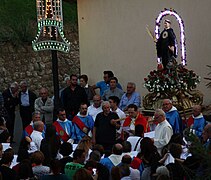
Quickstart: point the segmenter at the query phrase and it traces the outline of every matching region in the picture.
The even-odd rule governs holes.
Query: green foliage
[[[35,36],[37,31],[36,10],[36,0],[0,0],[0,42],[10,42],[16,45],[26,42],[31,43]],[[77,7],[76,3],[71,3],[71,4],[64,2],[63,5],[64,24],[68,22],[70,22],[67,24],[75,24],[77,27]]]
[[[190,152],[195,155],[201,160],[200,163],[200,169],[201,173],[199,173],[195,174],[194,178],[192,179],[197,180],[210,180],[211,178],[211,149],[210,145],[207,147],[200,143],[200,141],[196,135],[191,132],[189,128],[187,128],[184,132],[185,139],[192,145],[189,148]],[[193,170],[189,169],[189,170],[185,169],[190,173]],[[187,173],[186,175],[188,175]]]
[[[64,25],[67,24],[77,25],[78,21],[77,10],[77,2],[73,3],[70,3],[70,4],[66,2],[63,2],[63,15]]]

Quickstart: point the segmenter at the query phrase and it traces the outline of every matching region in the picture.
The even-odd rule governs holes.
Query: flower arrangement
[[[209,88],[211,88],[211,77],[205,77],[204,79],[208,80],[209,82],[205,85]],[[209,67],[210,69],[211,70],[211,66],[209,65],[207,65],[208,69]],[[208,73],[208,75],[211,75],[211,71]]]
[[[180,65],[175,65],[173,68],[167,69],[154,70],[149,73],[149,75],[145,78],[144,79],[144,85],[148,90],[150,92],[160,93],[165,92],[174,92],[180,90],[186,91],[189,90],[195,89],[197,84],[200,82],[200,78],[194,71],[186,69],[184,66]]]

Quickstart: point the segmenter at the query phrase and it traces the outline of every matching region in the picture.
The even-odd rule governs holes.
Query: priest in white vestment
[[[173,135],[173,131],[171,126],[167,120],[166,119],[165,112],[161,109],[156,109],[154,115],[154,120],[158,122],[158,123],[155,129],[155,137],[153,138],[154,144],[157,148],[159,153],[161,154],[161,151],[164,146],[168,144],[170,140],[172,135]]]

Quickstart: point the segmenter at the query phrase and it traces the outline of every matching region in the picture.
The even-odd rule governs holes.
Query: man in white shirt
[[[118,107],[120,100],[117,96],[110,96],[109,98],[109,102],[111,107],[111,111],[114,112],[116,112],[118,114],[119,118],[124,119],[126,116],[124,112],[119,108]]]
[[[171,126],[166,119],[165,112],[161,109],[156,109],[154,115],[154,120],[158,122],[158,124],[155,129],[155,136],[152,140],[154,141],[154,144],[157,148],[159,153],[161,153],[162,148],[167,144],[168,144],[170,140],[172,135],[173,135],[173,131]]]
[[[44,129],[44,123],[41,121],[37,121],[32,125],[34,125],[34,129],[30,137],[31,137],[32,141],[33,142],[34,142],[37,148],[37,150],[41,150],[40,149],[41,142],[43,138],[42,133]]]
[[[101,105],[102,101],[100,95],[95,95],[93,98],[93,105],[91,105],[88,107],[88,111],[87,111],[90,116],[92,116],[92,117],[95,122],[95,119],[98,113],[102,112],[102,107]]]
[[[126,117],[125,113],[119,108],[118,109],[119,102],[120,104],[120,99],[116,96],[110,96],[109,98],[109,102],[111,107],[111,111],[117,113],[117,114],[119,117],[119,118],[124,120]],[[121,126],[119,130],[117,130],[117,139],[119,139],[121,134],[122,128],[121,128],[124,121],[120,121],[121,125]]]
[[[128,141],[131,143],[132,147],[132,151],[136,151],[140,152],[141,148],[140,150],[140,143],[144,136],[144,129],[143,125],[139,124],[135,126],[135,135],[133,136],[129,136],[127,140]]]
[[[129,176],[131,180],[140,180],[140,171],[138,169],[134,169],[131,167],[130,166],[130,165],[132,161],[132,159],[130,155],[127,154],[123,155],[123,156],[121,161],[123,165],[124,164],[128,166],[130,170],[130,175]]]

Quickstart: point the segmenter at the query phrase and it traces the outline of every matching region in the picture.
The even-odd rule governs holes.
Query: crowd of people
[[[114,180],[141,179],[145,180],[164,179],[191,179],[202,176],[206,170],[206,165],[202,164],[203,159],[194,152],[190,142],[183,136],[185,129],[194,136],[206,151],[210,151],[211,125],[204,119],[200,105],[193,106],[193,113],[185,122],[170,99],[164,99],[162,107],[155,110],[153,117],[147,117],[140,111],[141,103],[141,96],[136,90],[136,84],[132,82],[127,82],[127,88],[125,93],[112,71],[104,71],[104,80],[99,82],[92,86],[88,85],[88,79],[87,75],[77,76],[73,74],[65,79],[67,87],[61,89],[60,93],[61,105],[56,112],[56,117],[54,121],[54,105],[53,98],[49,98],[48,89],[44,87],[40,89],[38,98],[30,89],[27,81],[15,82],[10,85],[10,87],[0,94],[0,113],[1,117],[0,122],[0,178],[5,179],[63,179],[86,180],[92,179],[107,180],[111,179]],[[19,106],[20,115],[23,126],[23,132],[17,156],[12,148],[4,149],[4,143],[14,143],[14,127],[16,106]],[[100,95],[96,94],[95,89],[100,88]],[[14,156],[18,157],[14,162]]]

